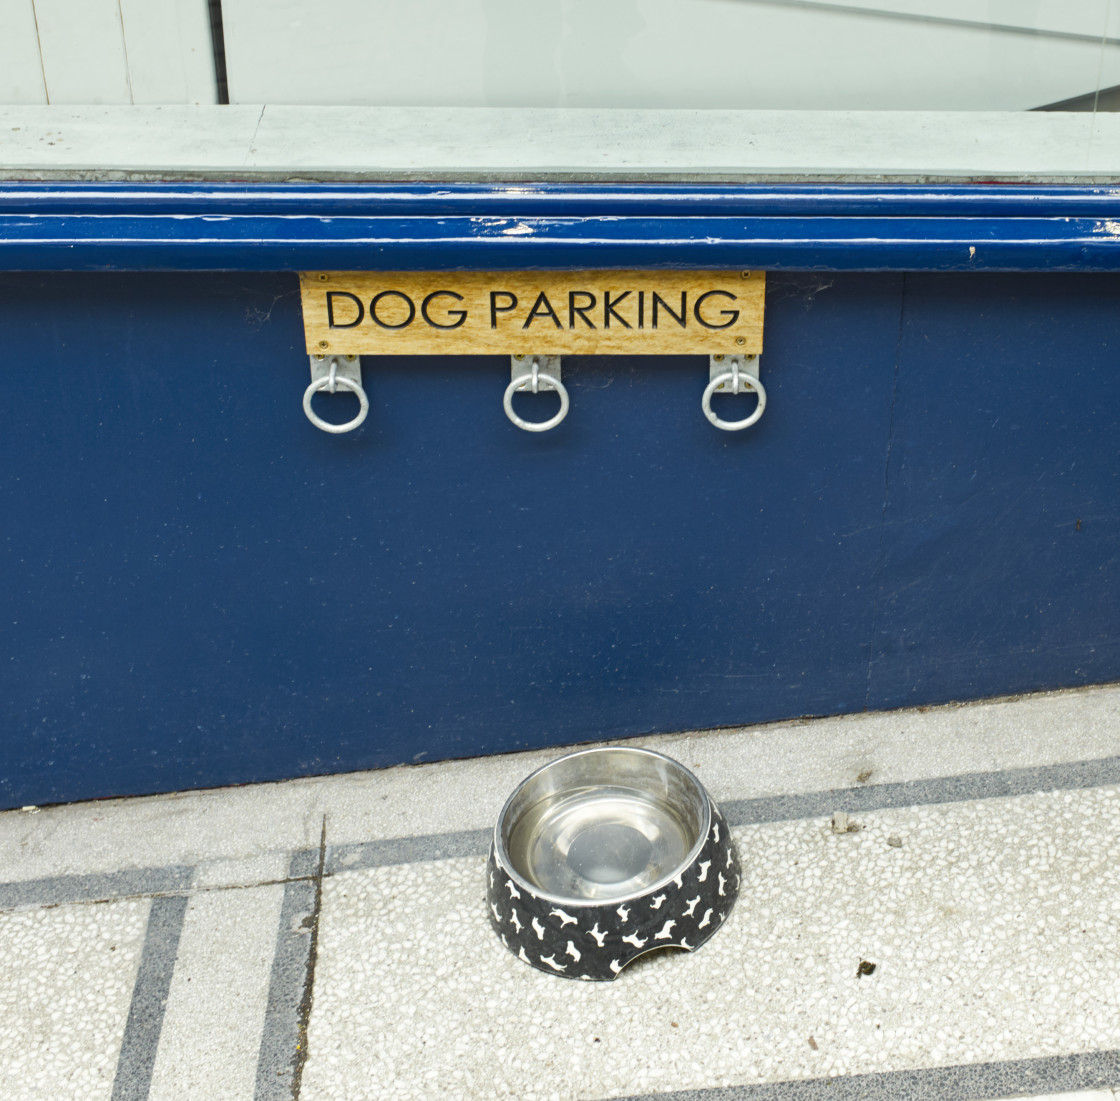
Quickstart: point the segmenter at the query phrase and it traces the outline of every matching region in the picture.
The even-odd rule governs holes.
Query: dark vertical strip
[[[208,0],[213,58],[217,90],[217,103],[222,104],[229,104],[228,78],[227,74],[222,5],[221,0]]]
[[[257,1068],[255,1101],[290,1101],[294,1096],[296,1066],[300,1039],[300,1004],[309,964],[311,943],[310,925],[315,913],[316,883],[312,880],[291,880],[285,886]]]
[[[301,1087],[303,1069],[309,1053],[308,1030],[313,1003],[314,985],[317,961],[319,925],[321,912],[323,882],[326,863],[326,816],[324,815],[321,831],[319,856],[314,884],[315,888],[312,917],[309,928],[310,939],[307,964],[298,1012],[298,1041],[292,1080],[292,1098],[298,1101]]]
[[[326,852],[324,820],[320,849],[293,853],[282,905],[258,1061],[254,1101],[292,1101],[298,1097],[307,1049],[307,1031],[310,1015],[317,948],[318,926]]]
[[[152,900],[145,939],[113,1085],[112,1101],[147,1101],[185,914],[189,899],[184,895],[156,898]]]
[[[899,314],[886,442],[883,464],[883,492],[879,531],[879,544],[872,582],[873,591],[872,596],[871,626],[866,677],[864,710],[869,710],[873,684],[872,680],[876,653],[879,643],[878,633],[882,595],[882,577],[885,567],[887,514],[889,501],[892,450],[894,445],[895,415],[899,387],[903,342],[905,333],[907,278],[906,273],[902,273],[899,288]]]

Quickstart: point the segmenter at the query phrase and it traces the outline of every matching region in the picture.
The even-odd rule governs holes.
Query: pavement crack
[[[297,1043],[292,1076],[292,1100],[298,1101],[302,1083],[302,1076],[308,1053],[308,1029],[313,1003],[314,983],[317,960],[319,923],[321,914],[322,892],[326,860],[326,836],[327,822],[325,814],[322,821],[318,865],[314,878],[315,892],[312,912],[305,922],[310,934],[310,942],[303,991],[298,1007]]]

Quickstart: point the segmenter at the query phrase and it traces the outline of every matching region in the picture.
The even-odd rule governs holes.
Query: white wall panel
[[[43,104],[47,102],[36,28],[33,0],[1,0],[0,5],[0,104]]]
[[[217,102],[216,86],[207,0],[119,0],[123,23],[133,103],[162,104],[196,104]]]
[[[1120,48],[1087,39],[994,31],[985,26],[923,21],[830,8],[827,3],[758,3],[751,0],[555,0],[549,4],[509,0],[316,0],[223,0],[231,103],[418,106],[646,107],[789,109],[1024,110],[1092,92],[1100,69],[1102,86],[1120,83]],[[1058,4],[1016,2],[1021,23],[1045,13],[1055,24],[1062,18]],[[1063,0],[1080,19],[1095,9],[1101,33],[1105,10],[1100,0]],[[1008,17],[1008,3],[971,3],[974,14]],[[923,8],[955,8],[953,0],[921,0]]]
[[[52,104],[118,104],[131,102],[127,60],[118,0],[35,0],[35,8],[48,102]]]

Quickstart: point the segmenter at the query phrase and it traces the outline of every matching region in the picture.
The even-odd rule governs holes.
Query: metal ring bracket
[[[310,422],[322,431],[333,434],[347,433],[359,427],[367,417],[369,409],[368,397],[360,381],[360,362],[356,356],[341,357],[337,356],[321,357],[311,356],[312,381],[304,392],[303,409]],[[315,413],[312,407],[312,399],[317,392],[336,393],[339,386],[357,396],[360,404],[359,413],[352,419],[339,425],[324,420]]]
[[[512,423],[523,430],[533,432],[543,432],[555,427],[566,417],[569,409],[569,393],[560,380],[560,356],[531,356],[533,368],[527,372],[520,370],[523,364],[516,362],[524,357],[517,356],[512,359],[511,380],[505,391],[503,405],[506,414]],[[514,411],[512,402],[514,394],[519,391],[537,393],[543,391],[556,391],[560,398],[560,408],[554,416],[544,421],[536,422],[525,420]],[[543,360],[545,369],[540,368]]]
[[[716,427],[725,431],[739,431],[756,423],[763,415],[767,399],[766,391],[758,376],[745,369],[745,363],[756,366],[758,357],[727,356],[728,366],[723,366],[724,357],[713,357],[711,363],[710,379],[702,397],[702,408],[705,416]],[[753,392],[757,394],[758,404],[750,415],[740,421],[725,421],[711,409],[711,399],[716,392],[736,394]],[[729,382],[731,388],[724,390]]]

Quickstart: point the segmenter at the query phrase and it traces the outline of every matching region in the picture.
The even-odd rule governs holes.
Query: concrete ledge
[[[1110,182],[1120,173],[1120,114],[983,112],[800,111],[329,107],[240,105],[228,106],[0,107],[0,179],[86,178],[391,179],[567,179],[929,181],[984,180]]]

